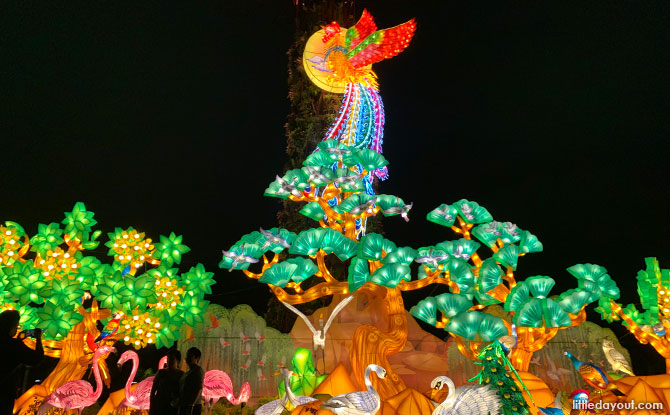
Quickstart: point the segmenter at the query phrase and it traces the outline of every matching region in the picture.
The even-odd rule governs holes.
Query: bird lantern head
[[[322,29],[325,33],[322,38],[322,43],[326,43],[335,36],[341,32],[341,26],[335,21],[334,21],[324,27],[322,25]]]

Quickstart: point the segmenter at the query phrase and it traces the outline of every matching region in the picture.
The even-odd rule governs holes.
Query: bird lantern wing
[[[346,31],[345,46],[349,51],[357,46],[371,34],[378,30],[371,14],[365,9],[364,9],[361,17],[355,25]]]
[[[414,34],[416,27],[416,23],[414,19],[394,27],[372,32],[355,46],[350,46],[347,57],[351,65],[356,68],[360,68],[395,56],[405,50],[409,44]],[[346,36],[349,37],[349,30]]]
[[[617,350],[616,349],[612,349],[608,352],[613,361],[618,363],[622,365],[627,369],[630,370],[631,368],[630,364],[623,354]]]
[[[453,408],[457,413],[481,413],[479,414],[488,413],[491,407],[500,407],[500,399],[496,390],[492,389],[487,386],[472,386],[464,388],[456,397]]]
[[[282,302],[285,306],[296,314],[304,320],[306,324],[310,331],[314,334],[316,333],[316,330],[308,318],[303,313],[293,306],[287,303],[282,301]]]

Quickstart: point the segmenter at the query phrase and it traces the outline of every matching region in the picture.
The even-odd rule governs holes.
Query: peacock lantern
[[[332,22],[315,33],[308,39],[303,56],[303,63],[306,74],[315,85],[322,89],[330,92],[344,94],[342,104],[335,120],[325,135],[324,140],[336,140],[353,149],[371,149],[378,153],[382,153],[384,118],[384,112],[375,73],[371,69],[372,64],[396,56],[408,47],[417,25],[413,19],[395,27],[379,30],[370,14],[365,9],[360,19],[352,28],[344,29],[336,22]],[[384,181],[389,174],[385,166],[366,173],[363,179],[368,194],[374,194],[372,183],[374,177]],[[356,173],[364,173],[362,167],[358,165]]]

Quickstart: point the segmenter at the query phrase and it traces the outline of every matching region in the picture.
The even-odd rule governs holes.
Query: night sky
[[[386,109],[385,150],[391,177],[379,189],[414,203],[409,224],[396,217],[384,220],[386,236],[400,245],[425,246],[456,237],[452,232],[422,219],[433,207],[466,198],[486,206],[497,220],[514,222],[540,237],[545,252],[520,258],[517,278],[547,274],[558,281],[554,294],[577,285],[564,268],[589,261],[606,267],[621,289],[623,303],[637,302],[635,276],[647,256],[657,256],[663,267],[670,267],[670,197],[668,193],[669,83],[670,3],[619,1],[585,2],[523,2],[514,6],[493,2],[356,1],[356,14],[367,8],[382,29],[416,17],[418,30],[409,48],[397,57],[374,65]],[[38,224],[62,220],[62,213],[81,200],[95,213],[101,230],[132,226],[156,237],[175,230],[193,250],[182,261],[182,271],[200,261],[216,274],[218,283],[210,300],[228,307],[246,301],[262,314],[269,295],[266,286],[217,268],[221,252],[249,231],[276,226],[277,200],[263,197],[263,191],[286,163],[284,125],[289,111],[286,50],[292,44],[295,10],[290,0],[218,2],[18,2],[5,6],[0,21],[0,85],[4,110],[0,112],[0,219],[20,222],[32,236]],[[661,373],[661,362],[641,355],[652,347],[638,347],[631,335],[621,341],[639,355],[633,359],[636,372]],[[603,325],[597,313],[589,313],[590,320]]]

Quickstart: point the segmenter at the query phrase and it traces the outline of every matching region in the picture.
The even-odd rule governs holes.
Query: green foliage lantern
[[[318,375],[314,365],[312,354],[310,350],[305,348],[297,348],[292,360],[292,371],[295,375],[291,377],[291,389],[297,396],[310,396],[322,382],[326,379],[328,375]],[[277,387],[281,398],[285,393],[284,380]]]
[[[430,284],[444,285],[448,292],[439,296],[425,298],[409,310],[416,318],[449,332],[456,338],[460,351],[473,359],[485,344],[511,333],[510,325],[499,317],[487,314],[485,307],[502,303],[519,329],[519,356],[514,355],[512,360],[520,368],[527,369],[532,353],[552,338],[559,329],[581,323],[585,305],[598,300],[590,286],[604,280],[581,282],[579,287],[553,298],[550,293],[555,281],[549,277],[532,277],[518,283],[515,278],[520,256],[542,251],[543,246],[536,236],[512,223],[496,221],[486,208],[473,201],[462,199],[450,204],[442,204],[427,214],[427,220],[455,231],[460,238],[417,248],[399,247],[381,234],[365,232],[365,220],[380,213],[386,216],[400,216],[407,220],[411,205],[394,195],[366,193],[360,179],[363,172],[388,165],[382,155],[342,144],[333,140],[324,140],[305,160],[301,169],[292,169],[274,180],[265,191],[265,195],[304,203],[300,213],[319,223],[318,227],[303,230],[296,235],[284,229],[273,228],[270,241],[262,229],[245,235],[225,252],[219,267],[241,270],[249,277],[269,285],[279,300],[296,304],[335,294],[345,294],[383,289],[400,292],[418,289]],[[342,262],[347,261],[345,275],[332,275],[324,257],[331,256]]]
[[[598,311],[604,319],[610,322],[619,320],[641,344],[649,344],[666,360],[666,374],[670,374],[670,270],[661,268],[657,259],[650,257],[645,259],[645,269],[639,271],[636,277],[641,309],[635,304],[622,305],[617,302],[620,293],[616,284],[607,273],[606,268],[592,264],[579,264],[569,270],[579,281],[580,285],[593,297],[598,297]]]
[[[108,318],[102,318],[103,330],[107,342],[120,339],[138,348],[151,344],[170,346],[177,340],[180,326],[197,324],[202,321],[203,311],[207,305],[204,295],[211,292],[212,275],[200,263],[180,275],[179,269],[170,267],[180,264],[182,256],[190,250],[182,241],[182,237],[173,233],[159,238],[159,243],[154,243],[141,232],[131,227],[110,232],[106,244],[111,261],[105,264],[88,252],[98,247],[101,231],[92,229],[97,223],[92,212],[87,210],[83,203],[77,202],[71,212],[66,212],[61,225],[56,222],[38,225],[36,234],[29,238],[21,226],[11,221],[0,227],[0,310],[13,308],[22,312],[21,324],[23,328],[40,327],[51,352],[55,354],[70,331],[97,307],[109,310]],[[86,325],[86,348],[97,348],[96,339],[100,334],[95,326]],[[28,252],[35,255],[29,258]]]

